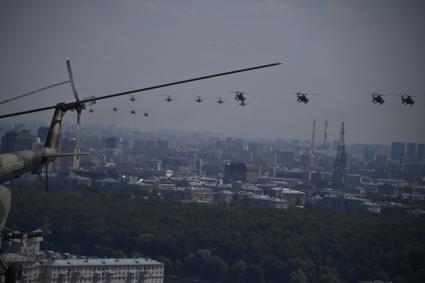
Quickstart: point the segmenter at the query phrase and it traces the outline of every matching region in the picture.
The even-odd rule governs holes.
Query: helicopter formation
[[[246,92],[240,91],[228,91],[235,94],[234,99],[240,106],[246,106],[247,104],[247,97],[245,96]],[[205,100],[202,96],[198,95],[194,95],[195,99],[194,101],[198,103],[206,102],[205,101]],[[226,99],[220,96],[219,96],[215,102],[218,104],[224,104],[226,101]],[[166,95],[164,100],[167,102],[171,102],[175,100],[174,99],[171,95]],[[129,99],[132,103],[136,101],[136,98],[132,95]],[[118,108],[113,106],[112,111],[114,112],[118,112]],[[137,114],[136,110],[132,110],[129,112],[133,115]],[[143,114],[144,117],[149,117],[149,113],[145,112]],[[94,109],[90,107],[89,112],[90,113],[94,113]]]
[[[391,96],[399,96],[403,105],[408,105],[412,106],[415,104],[414,95],[409,95],[405,94],[401,95],[393,95],[385,94],[374,93],[368,94],[372,99],[372,103],[381,105],[385,103],[384,97]],[[247,92],[237,90],[233,91],[227,91],[234,94],[234,101],[236,101],[238,105],[243,106],[247,106]],[[297,102],[306,104],[310,102],[310,95],[318,95],[315,93],[295,92]],[[195,102],[200,103],[205,102],[205,100],[202,96],[198,95],[194,95],[195,99],[194,100]],[[219,96],[215,102],[219,104],[223,104],[227,101],[223,97]],[[170,95],[166,95],[164,99],[167,102],[171,102],[175,99]],[[133,95],[128,99],[132,102],[137,101]],[[144,117],[150,117],[148,112],[143,113]],[[118,111],[118,107],[112,107],[113,111],[116,112]],[[134,109],[129,112],[134,115],[136,112]],[[88,112],[92,113],[95,111],[91,108]]]
[[[372,103],[381,105],[385,103],[384,96],[399,96],[397,95],[390,95],[374,93],[372,94],[371,95],[372,99]],[[401,101],[403,105],[408,105],[412,106],[415,104],[415,100],[412,98],[416,96],[414,96],[405,94],[401,95],[400,94]]]
[[[415,100],[413,99],[414,95],[409,95],[405,94],[401,95],[395,95],[385,94],[373,93],[369,95],[371,95],[372,101],[373,104],[377,104],[381,105],[385,103],[385,101],[384,97],[387,96],[397,96],[401,98],[401,103],[404,105],[408,105],[412,106],[415,104]],[[313,94],[316,95],[315,93],[308,93],[296,92],[297,102],[306,104],[311,100],[307,97]]]

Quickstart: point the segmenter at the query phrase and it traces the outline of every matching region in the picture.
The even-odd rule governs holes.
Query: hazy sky
[[[322,0],[111,0],[48,0],[8,1],[0,0],[0,98],[5,99],[67,78],[65,63],[66,57],[71,57],[77,88],[81,97],[98,96],[239,68],[281,61],[281,66],[163,89],[137,95],[137,101],[132,103],[125,97],[100,102],[94,107],[95,113],[83,113],[83,124],[90,122],[136,127],[142,130],[171,129],[204,130],[245,137],[310,138],[313,118],[317,121],[317,136],[321,140],[324,121],[329,120],[329,135],[331,139],[337,138],[341,121],[345,121],[347,142],[374,142],[387,144],[395,140],[425,142],[425,1],[393,0]],[[68,85],[20,101],[0,106],[0,112],[5,113],[72,100],[72,93]],[[395,94],[407,93],[417,95],[417,104],[411,107],[401,105],[399,97],[389,97],[384,105],[373,105],[366,94],[374,91]],[[227,90],[248,90],[248,105],[244,107],[237,106]],[[307,105],[297,103],[294,92],[298,90],[317,93]],[[22,116],[21,120],[50,119],[52,112]],[[206,99],[205,103],[197,104],[193,95],[201,95]],[[227,103],[220,105],[215,102],[217,96],[226,97]],[[176,100],[168,104],[162,95],[172,95]],[[66,115],[67,122],[75,119],[75,113]],[[150,118],[143,117],[142,112],[149,112]],[[134,108],[138,115],[129,114]],[[113,112],[112,107],[117,107],[119,112]],[[18,121],[16,117],[5,121]]]

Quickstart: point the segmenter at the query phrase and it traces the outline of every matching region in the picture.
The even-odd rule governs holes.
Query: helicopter
[[[198,103],[199,103],[203,102],[203,98],[202,100],[201,96],[196,96],[195,102],[196,101]]]
[[[240,104],[238,105],[245,106],[246,106],[247,97],[243,95],[247,93],[246,92],[240,91],[230,91],[230,92],[235,94],[234,100]]]
[[[168,95],[167,97],[166,95],[165,101],[170,102],[174,101],[173,100],[173,98],[172,97]]]
[[[219,104],[223,104],[225,102],[223,98],[221,97],[217,97],[217,101],[215,101]]]
[[[402,104],[404,105],[408,105],[412,106],[416,103],[415,102],[412,97],[413,97],[415,96],[407,95],[403,95],[401,96]]]
[[[307,97],[309,94],[298,92],[296,92],[297,100],[297,102],[307,104],[309,102],[309,98]]]
[[[375,104],[379,104],[381,105],[385,103],[385,100],[383,98],[384,95],[383,94],[373,93],[371,94],[372,100],[372,102]]]

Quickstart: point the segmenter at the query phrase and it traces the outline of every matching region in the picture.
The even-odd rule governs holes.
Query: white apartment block
[[[58,259],[43,261],[25,262],[23,270],[23,274],[20,282],[25,283],[86,283],[90,282],[99,283],[163,283],[164,277],[164,265],[157,261],[144,258],[135,258],[109,259],[94,258],[74,259]]]

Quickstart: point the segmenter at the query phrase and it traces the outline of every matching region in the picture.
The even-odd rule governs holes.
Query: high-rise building
[[[291,151],[282,151],[279,156],[280,157],[278,161],[279,162],[283,164],[284,166],[288,167],[292,167],[293,164],[295,159],[295,152]]]
[[[374,160],[374,157],[375,153],[372,147],[368,146],[367,145],[364,149],[363,154],[363,160],[366,161],[370,161]]]
[[[232,163],[227,163],[225,166],[224,178],[224,182],[241,181],[246,181],[246,167],[245,163],[237,162],[230,162]]]
[[[1,152],[4,153],[8,153],[17,151],[28,150],[33,150],[35,145],[35,137],[31,134],[31,130],[27,130],[23,129],[22,130],[12,131],[6,132],[4,136],[2,137],[1,148]]]
[[[416,159],[416,144],[414,143],[407,143],[406,151],[406,155],[405,157],[406,161],[412,161]]]
[[[416,159],[419,161],[424,161],[425,159],[425,144],[417,144],[417,150]]]
[[[377,154],[376,157],[376,167],[380,169],[385,168],[387,165],[387,156],[383,154]]]
[[[392,142],[391,147],[391,160],[398,161],[404,160],[405,154],[406,143],[402,142]]]
[[[49,130],[49,127],[40,127],[37,132],[38,137],[40,138],[40,142],[44,144],[47,138]]]
[[[259,175],[259,169],[256,165],[252,164],[247,164],[246,167],[246,182],[251,183],[256,183],[258,179]]]
[[[120,138],[118,137],[109,137],[104,139],[105,147],[109,149],[118,149],[120,142]]]

